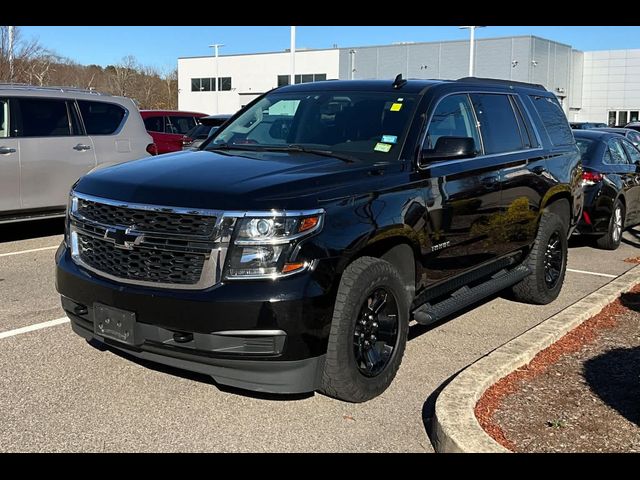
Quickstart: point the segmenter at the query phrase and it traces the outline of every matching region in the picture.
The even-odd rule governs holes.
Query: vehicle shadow
[[[640,377],[637,372],[640,364],[640,346],[632,348],[616,348],[586,361],[584,367],[584,376],[591,390],[604,402],[634,424],[640,427],[640,404],[638,400],[640,396]]]
[[[625,233],[622,237],[621,241],[626,244],[639,248],[640,246],[640,232],[637,228],[633,228],[625,231]]]
[[[53,218],[55,219],[38,220],[12,223],[8,224],[0,224],[0,243],[23,240],[56,235],[60,235],[64,233],[64,218]]]
[[[92,347],[102,352],[110,352],[124,359],[135,363],[145,368],[169,375],[180,377],[189,380],[205,384],[214,386],[222,392],[237,395],[263,400],[276,401],[285,401],[302,400],[314,396],[314,392],[295,394],[280,394],[261,392],[257,392],[220,384],[211,377],[207,375],[157,363],[136,357],[123,351],[119,350],[95,340],[86,341]]]
[[[640,311],[640,293],[625,292],[621,295],[620,300],[625,307],[635,311]]]

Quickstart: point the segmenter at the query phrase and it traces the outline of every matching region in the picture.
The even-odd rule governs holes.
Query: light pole
[[[469,70],[469,75],[471,78],[474,74],[474,53],[475,33],[475,29],[479,28],[483,28],[485,26],[460,26],[461,29],[470,29],[470,47]]]
[[[9,83],[13,83],[14,69],[13,63],[14,37],[14,26],[8,26],[9,44],[9,50],[8,54],[9,68]]]
[[[218,97],[219,83],[220,85],[219,79],[218,58],[219,48],[224,46],[224,44],[212,44],[208,47],[214,48],[215,64],[215,75],[214,82],[215,96],[215,100],[216,114],[220,113],[219,112],[219,102]]]
[[[295,82],[295,48],[296,30],[296,26],[291,26],[290,29],[290,85],[293,85]]]

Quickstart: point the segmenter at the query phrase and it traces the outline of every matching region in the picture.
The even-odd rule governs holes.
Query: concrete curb
[[[475,406],[487,388],[515,370],[531,361],[537,353],[551,345],[571,330],[598,313],[621,294],[640,282],[640,264],[604,286],[480,359],[464,370],[447,385],[439,395],[436,402],[433,429],[433,441],[436,452],[457,452],[506,453],[510,451],[493,440],[481,427],[474,414]]]

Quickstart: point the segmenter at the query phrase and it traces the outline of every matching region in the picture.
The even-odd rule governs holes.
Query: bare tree
[[[109,77],[113,93],[123,96],[131,96],[133,84],[139,68],[137,61],[134,56],[128,55],[123,58],[119,64],[107,67],[110,72]]]
[[[163,81],[165,85],[165,95],[164,99],[166,106],[165,108],[174,110],[178,108],[178,73],[177,68],[163,75]]]
[[[29,40],[23,38],[20,27],[14,27],[12,52],[10,52],[9,30],[9,26],[0,26],[0,81],[5,82],[22,82],[26,80],[25,75],[25,71],[30,60],[44,56],[53,55],[53,53],[47,50],[35,39]],[[10,60],[11,53],[13,53],[14,69],[14,73],[13,78],[10,78]]]

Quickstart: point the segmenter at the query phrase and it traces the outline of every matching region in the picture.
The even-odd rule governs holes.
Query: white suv
[[[0,223],[64,215],[69,189],[76,180],[95,168],[145,157],[155,152],[153,140],[147,132],[136,104],[129,98],[106,95],[92,91],[61,87],[40,87],[0,84]]]

